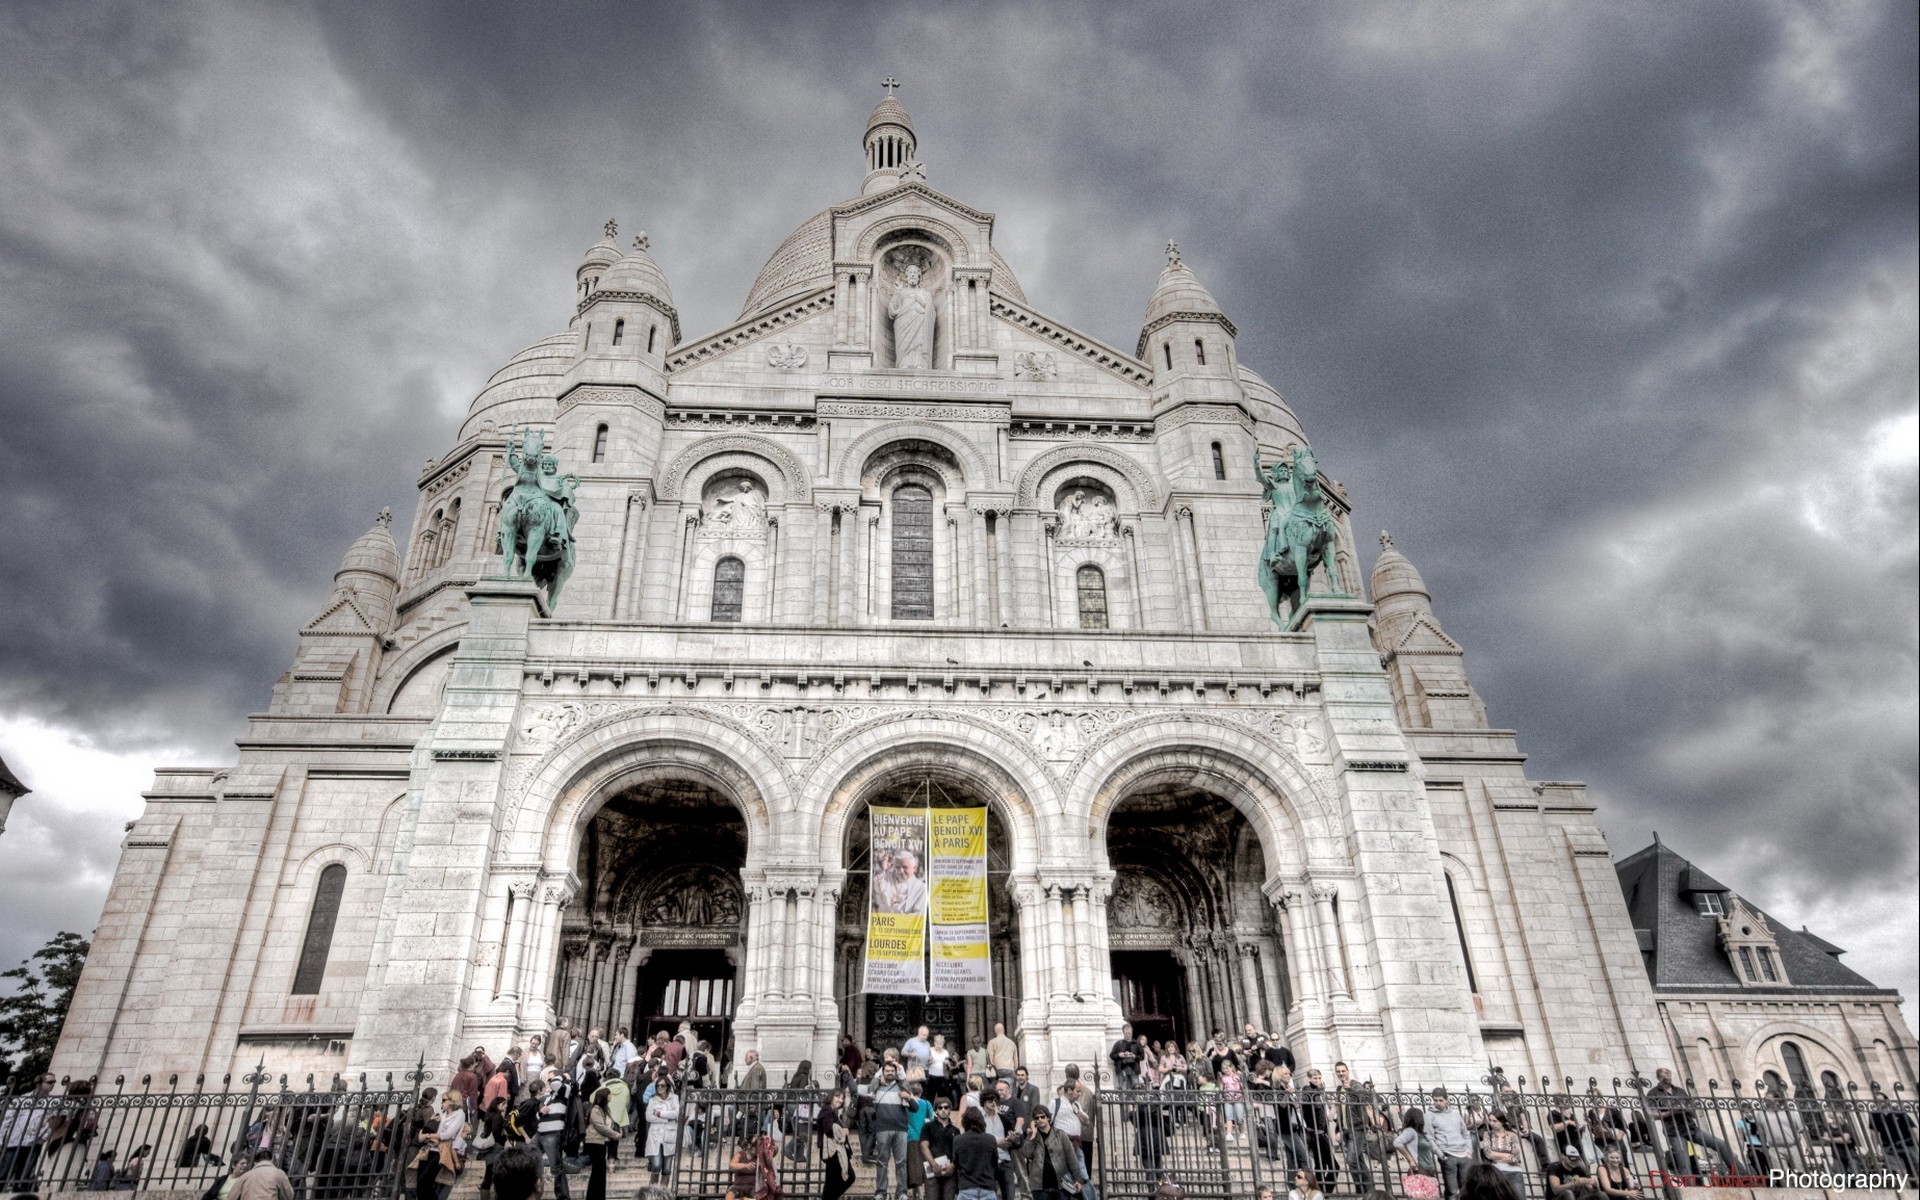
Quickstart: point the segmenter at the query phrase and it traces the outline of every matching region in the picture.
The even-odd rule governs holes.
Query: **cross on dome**
[[[383,507],[379,512],[376,518],[376,524],[380,526],[390,526],[392,521],[392,516],[391,509],[387,507]]]
[[[605,223],[603,227],[605,236],[610,239],[616,236],[618,231],[617,220],[610,218]]]
[[[637,252],[644,253],[649,249],[650,241],[647,232],[643,231],[633,239],[632,248]]]
[[[1390,533],[1384,530],[1379,534],[1379,542],[1383,552],[1394,548]]]
[[[897,79],[893,76],[889,75],[882,81],[882,87],[886,90],[890,98],[894,90],[901,86]]]
[[[1175,240],[1169,239],[1166,245],[1166,255],[1169,267],[1181,264],[1180,254]]]

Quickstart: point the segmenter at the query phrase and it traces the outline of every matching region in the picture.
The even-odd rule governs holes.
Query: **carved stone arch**
[[[1043,506],[1052,498],[1044,495],[1043,487],[1049,476],[1062,471],[1073,474],[1078,467],[1096,467],[1105,469],[1078,471],[1100,480],[1112,489],[1122,512],[1157,512],[1163,503],[1161,494],[1145,466],[1117,451],[1096,445],[1071,444],[1055,448],[1040,455],[1022,469],[1017,486],[1016,506],[1028,509]]]
[[[922,711],[859,727],[823,752],[811,776],[820,785],[809,790],[827,797],[819,813],[796,812],[793,839],[814,838],[822,861],[838,864],[850,821],[867,798],[904,771],[965,780],[972,790],[986,793],[1008,832],[1009,868],[1016,873],[1033,871],[1047,856],[1049,831],[1058,828],[1059,802],[1042,764],[1029,750],[996,726],[951,714]]]
[[[864,229],[855,243],[853,258],[859,261],[869,260],[874,256],[881,241],[892,234],[919,231],[933,241],[946,243],[941,248],[954,266],[980,265],[974,263],[971,256],[971,239],[949,220],[918,212],[901,212],[878,219]]]
[[[608,798],[626,787],[653,779],[687,779],[702,783],[729,799],[741,812],[747,831],[749,865],[766,853],[773,830],[773,813],[792,806],[793,788],[783,765],[754,740],[746,727],[707,712],[661,706],[634,713],[623,712],[583,725],[540,762],[517,804],[509,797],[510,843],[519,859],[536,858],[553,872],[571,872],[583,829]]]
[[[1098,866],[1107,867],[1107,824],[1115,808],[1129,796],[1155,783],[1180,782],[1215,793],[1241,811],[1259,836],[1268,878],[1313,865],[1334,866],[1338,844],[1332,822],[1305,772],[1280,747],[1227,724],[1168,717],[1118,725],[1105,733],[1081,760],[1069,785],[1070,802],[1077,814],[1084,814],[1086,835]]]
[[[1774,1039],[1788,1039],[1802,1044],[1810,1075],[1817,1080],[1820,1067],[1810,1049],[1815,1049],[1849,1078],[1857,1072],[1858,1062],[1851,1054],[1842,1054],[1831,1041],[1832,1034],[1816,1032],[1807,1025],[1789,1018],[1770,1022],[1747,1036],[1741,1047],[1742,1062],[1750,1067],[1756,1079],[1765,1069],[1778,1069],[1783,1077],[1789,1077],[1784,1062],[1776,1057],[1774,1061],[1762,1062],[1761,1051]]]
[[[466,628],[464,620],[460,624],[434,631],[383,661],[370,702],[370,711],[379,714],[388,713],[395,699],[403,689],[421,670],[434,665],[443,656],[457,650]]]
[[[659,477],[660,496],[664,500],[677,500],[689,495],[689,477],[709,460],[721,456],[737,459],[759,459],[760,463],[733,461],[712,464],[709,469],[700,472],[691,493],[696,495],[706,476],[729,467],[746,467],[764,473],[771,503],[810,503],[811,487],[808,472],[791,452],[768,438],[749,434],[729,434],[702,439],[678,453]]]
[[[1454,878],[1457,882],[1470,888],[1476,893],[1484,893],[1486,890],[1477,873],[1467,862],[1452,851],[1443,849],[1439,851],[1444,872]]]
[[[836,482],[849,486],[857,486],[869,458],[890,443],[897,441],[926,441],[945,448],[958,463],[963,474],[963,489],[989,487],[995,478],[981,450],[968,440],[943,427],[919,421],[901,421],[887,424],[871,430],[852,441],[842,453],[835,476]]]
[[[287,878],[289,884],[299,890],[303,885],[308,895],[319,872],[328,865],[338,863],[348,868],[350,881],[356,875],[364,876],[370,873],[373,858],[365,848],[344,842],[332,842],[318,847],[305,854]]]

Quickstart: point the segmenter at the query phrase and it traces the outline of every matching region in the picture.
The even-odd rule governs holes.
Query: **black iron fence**
[[[820,1196],[826,1179],[826,1165],[816,1137],[816,1119],[829,1094],[821,1089],[691,1089],[683,1091],[672,1175],[674,1196],[680,1200],[723,1200],[730,1193],[740,1197],[760,1196],[771,1183],[788,1197]]]
[[[413,1149],[412,1114],[425,1073],[416,1069],[402,1079],[334,1076],[323,1082],[310,1075],[302,1083],[256,1071],[236,1082],[228,1075],[211,1091],[203,1076],[184,1089],[176,1076],[156,1091],[153,1079],[75,1082],[47,1096],[22,1095],[0,1098],[0,1192],[139,1191],[199,1196],[226,1175],[234,1162],[249,1162],[264,1149],[289,1176],[301,1200],[384,1200],[399,1192]]]
[[[1573,1081],[1540,1081],[1537,1089],[1493,1075],[1478,1091],[1388,1091],[1361,1084],[1346,1089],[1247,1087],[1238,1093],[1180,1087],[1099,1092],[1093,1116],[1093,1177],[1103,1198],[1151,1197],[1170,1177],[1190,1200],[1256,1197],[1265,1186],[1284,1197],[1304,1169],[1324,1193],[1364,1195],[1383,1189],[1397,1197],[1427,1192],[1409,1173],[1426,1175],[1449,1197],[1468,1169],[1482,1162],[1498,1170],[1519,1200],[1545,1200],[1551,1175],[1571,1182],[1605,1173],[1608,1188],[1651,1195],[1686,1186],[1835,1186],[1830,1176],[1871,1177],[1873,1186],[1909,1186],[1920,1173],[1916,1101],[1903,1091],[1778,1097],[1711,1085],[1702,1091],[1638,1080],[1576,1090]]]

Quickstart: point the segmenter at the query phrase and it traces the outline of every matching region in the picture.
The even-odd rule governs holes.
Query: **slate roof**
[[[1718,942],[1718,921],[1699,915],[1693,895],[1699,891],[1732,891],[1658,840],[1614,864],[1655,993],[1723,993],[1749,996],[1846,993],[1892,995],[1893,989],[1881,988],[1840,963],[1842,949],[1808,932],[1790,929],[1743,898],[1743,902],[1769,925],[1792,986],[1778,987],[1744,987]]]
[[[28,794],[30,790],[8,767],[3,758],[0,758],[0,792],[9,793],[17,797]]]

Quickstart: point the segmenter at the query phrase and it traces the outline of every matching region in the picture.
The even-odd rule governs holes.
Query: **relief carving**
[[[1039,381],[1051,380],[1057,377],[1058,371],[1055,355],[1049,351],[1023,351],[1015,354],[1015,377]]]
[[[766,361],[768,366],[777,370],[792,371],[804,368],[808,362],[808,354],[805,347],[797,343],[772,342],[767,346]]]

